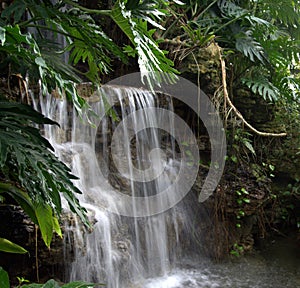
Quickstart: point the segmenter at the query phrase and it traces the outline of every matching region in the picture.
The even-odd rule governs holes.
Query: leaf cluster
[[[78,200],[75,195],[82,192],[74,185],[72,181],[78,179],[71,172],[69,168],[56,157],[53,152],[54,150],[46,138],[42,137],[38,129],[33,125],[58,125],[58,124],[42,115],[29,106],[17,103],[1,102],[0,107],[0,171],[1,175],[0,192],[8,194],[17,201],[34,222],[40,226],[43,238],[47,246],[49,246],[52,238],[53,230],[61,235],[60,229],[57,220],[62,211],[61,194],[64,196],[73,212],[80,216],[84,223],[88,225],[85,209],[80,206]]]
[[[134,49],[127,46],[125,51],[138,55],[138,61],[141,73],[146,77],[148,85],[152,88],[155,81],[160,84],[162,81],[171,82],[175,80],[175,74],[177,71],[171,66],[173,65],[172,61],[165,56],[166,52],[160,49],[157,42],[152,37],[155,29],[148,30],[147,21],[155,27],[158,28],[164,28],[149,17],[148,14],[159,19],[161,15],[165,15],[161,10],[155,9],[155,4],[145,1],[139,4],[137,4],[130,14],[126,8],[127,7],[132,7],[135,1],[128,1],[125,6],[124,1],[117,1],[112,11],[112,18],[127,36],[130,40],[134,47]],[[162,75],[168,75],[167,79]],[[160,73],[162,72],[166,72],[170,74],[167,74]]]
[[[90,288],[98,286],[103,286],[103,284],[99,283],[91,283],[80,281],[76,281],[64,284],[60,284],[56,281],[52,279],[48,280],[46,283],[42,284],[33,283],[27,284],[23,284],[23,282],[29,282],[29,281],[22,278],[22,280],[20,277],[21,282],[19,286],[17,287],[24,288]],[[9,279],[7,272],[1,267],[0,268],[0,284],[1,288],[10,288]]]
[[[166,57],[165,52],[160,50],[156,41],[153,37],[154,30],[148,29],[148,24],[157,29],[164,29],[159,22],[168,12],[162,8],[169,5],[168,1],[116,1],[111,10],[93,10],[78,5],[76,1],[66,0],[58,1],[54,4],[50,1],[26,0],[16,0],[1,13],[2,31],[3,60],[6,52],[15,59],[8,59],[7,63],[14,64],[15,71],[24,75],[28,73],[33,79],[42,79],[42,85],[50,91],[55,88],[62,90],[72,82],[80,83],[80,77],[84,77],[95,84],[101,83],[101,75],[111,73],[112,63],[115,58],[127,65],[131,56],[137,57],[139,65],[141,71],[150,73],[148,79],[150,85],[161,81],[159,72],[168,72],[172,79],[177,71],[172,67],[173,63]],[[120,28],[130,40],[132,45],[130,53],[128,53],[129,47],[120,47],[110,38],[106,35],[102,28],[109,17]],[[31,31],[31,34],[24,33],[24,37],[18,45],[18,53],[15,54],[16,50],[12,50],[11,39],[5,39],[5,32],[10,25],[23,31]],[[80,71],[73,69],[79,63],[86,63],[87,71]],[[68,63],[62,62],[62,57],[67,51],[69,55]],[[63,46],[59,46],[57,42],[58,37],[63,37],[65,42]],[[94,16],[100,16],[101,20],[96,21]],[[17,66],[18,62],[23,65],[22,69]],[[71,93],[66,92],[72,98]]]
[[[295,1],[289,0],[279,1],[275,0],[263,1],[213,0],[201,1],[190,0],[185,2],[184,6],[173,5],[172,22],[163,36],[179,37],[189,49],[185,49],[191,53],[200,47],[209,44],[212,40],[217,41],[227,54],[228,60],[232,64],[235,75],[231,75],[236,86],[248,86],[254,93],[258,93],[267,101],[277,101],[284,98],[290,101],[299,101],[299,78],[294,75],[293,68],[300,60],[299,46],[300,36],[300,7]],[[179,26],[184,33],[178,34]]]

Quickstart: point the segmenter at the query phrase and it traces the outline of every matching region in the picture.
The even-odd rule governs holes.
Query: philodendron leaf
[[[20,246],[4,238],[0,238],[0,251],[11,253],[24,254],[28,252],[27,250]],[[0,285],[1,288],[4,286]],[[1,279],[0,281],[1,283]]]
[[[10,288],[9,279],[7,272],[1,267],[0,268],[0,287],[3,288]]]
[[[132,11],[126,9],[126,5],[120,0],[114,4],[112,11],[111,16],[114,21],[127,36],[133,45],[138,58],[138,62],[142,77],[142,81],[146,78],[148,84],[152,90],[155,84],[159,86],[162,82],[172,83],[176,81],[177,70],[173,68],[173,62],[165,56],[166,52],[160,49],[157,42],[153,38],[154,29],[148,31],[147,20],[133,17]]]

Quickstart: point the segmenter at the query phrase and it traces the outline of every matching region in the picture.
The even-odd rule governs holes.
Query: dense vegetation
[[[28,86],[40,84],[41,93],[45,94],[56,90],[57,94],[66,96],[75,106],[79,114],[89,113],[88,106],[76,92],[76,84],[85,79],[98,86],[108,77],[113,77],[116,67],[128,67],[124,72],[139,69],[145,76],[144,80],[152,87],[163,81],[175,81],[181,63],[190,56],[195,59],[200,49],[216,42],[220,48],[220,59],[223,65],[223,93],[226,97],[221,104],[229,109],[222,115],[227,123],[230,148],[228,158],[234,165],[246,163],[251,159],[260,175],[267,174],[269,180],[276,175],[274,160],[286,154],[285,149],[292,149],[288,154],[293,165],[299,165],[299,104],[300,80],[299,76],[300,6],[298,1],[287,0],[253,1],[224,0],[190,1],[172,1],[162,0],[148,1],[120,0],[105,4],[101,2],[87,4],[83,1],[64,0],[60,1],[14,0],[3,4],[0,22],[0,63],[2,80],[0,111],[0,199],[3,204],[15,200],[40,228],[46,245],[50,246],[53,231],[61,235],[58,220],[61,214],[61,194],[66,198],[72,210],[89,226],[85,212],[76,198],[76,193],[82,193],[71,182],[77,178],[70,174],[69,169],[54,156],[54,152],[48,141],[41,136],[35,124],[58,125],[24,104],[28,99]],[[242,90],[247,92],[247,96],[271,108],[278,126],[268,131],[258,131],[237,110],[231,100]],[[296,211],[300,195],[299,174],[295,173],[290,178],[290,185],[277,193],[271,193],[279,205],[282,219],[293,219],[291,224],[300,225],[300,216]],[[259,142],[254,135],[276,137],[288,134],[284,140],[280,140],[280,147],[275,154],[267,149],[259,149],[263,157],[258,157]],[[1,237],[0,250],[24,253],[24,249]],[[240,214],[244,213],[242,203],[247,204],[245,188],[236,193]],[[55,39],[63,36],[66,43],[62,47]],[[61,60],[68,53],[68,63]],[[115,28],[108,30],[107,23]]]

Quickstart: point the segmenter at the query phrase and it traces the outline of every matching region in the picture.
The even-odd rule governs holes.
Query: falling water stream
[[[162,213],[151,213],[153,203],[145,201],[143,209],[148,216],[144,217],[140,215],[138,198],[150,199],[169,186],[179,173],[180,165],[189,165],[181,161],[176,141],[160,129],[156,129],[159,122],[164,121],[172,135],[176,129],[172,117],[165,117],[163,108],[156,113],[144,113],[148,108],[161,106],[172,112],[172,100],[161,103],[157,97],[146,91],[135,88],[118,87],[110,86],[102,89],[90,104],[97,116],[90,116],[96,128],[77,116],[76,112],[64,101],[51,97],[47,99],[41,98],[39,102],[42,113],[60,124],[60,128],[54,127],[46,127],[45,134],[55,148],[58,156],[65,162],[80,179],[76,184],[84,193],[78,197],[82,205],[87,209],[90,220],[94,225],[92,231],[87,231],[74,216],[66,221],[64,235],[65,243],[66,281],[81,280],[104,283],[110,288],[144,287],[150,288],[217,287],[300,287],[299,266],[294,267],[293,272],[275,261],[268,261],[263,256],[246,258],[229,264],[215,264],[196,251],[191,251],[191,242],[202,242],[192,231],[193,210],[180,203]],[[115,103],[113,113],[106,111],[107,103],[110,99]],[[121,194],[126,195],[132,201],[128,204],[121,201]],[[122,205],[129,205],[131,216],[125,214]],[[154,177],[141,173],[136,176],[136,171],[147,171]],[[117,128],[120,134],[112,138]],[[117,156],[116,160],[112,155],[112,150]],[[140,130],[140,125],[148,128]],[[171,202],[175,199],[166,199]]]

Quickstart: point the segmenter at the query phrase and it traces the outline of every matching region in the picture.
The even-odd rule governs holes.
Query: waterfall
[[[186,166],[194,168],[192,158],[182,155],[182,143],[191,150],[191,136],[179,126],[175,116],[170,98],[158,96],[139,88],[108,85],[103,87],[89,98],[90,104],[95,115],[90,115],[91,126],[86,119],[81,119],[74,110],[66,101],[52,97],[42,97],[34,103],[34,107],[48,117],[58,122],[61,128],[50,126],[44,128],[44,133],[54,147],[59,158],[67,164],[80,179],[74,183],[84,192],[79,197],[81,204],[87,209],[89,218],[93,226],[91,232],[85,228],[75,215],[68,213],[68,208],[65,202],[64,233],[64,244],[65,282],[80,280],[91,282],[103,283],[109,288],[203,288],[207,287],[224,288],[244,288],[299,287],[299,274],[291,272],[289,267],[256,253],[225,264],[214,263],[204,255],[205,245],[211,241],[209,229],[211,229],[210,214],[198,203],[196,193],[205,181],[197,179],[195,188],[179,202],[176,196],[179,192],[173,184],[176,178],[191,180],[192,171],[182,172]],[[179,127],[182,135],[178,136]],[[293,262],[292,266],[298,271]],[[211,143],[212,147],[217,141]]]
[[[172,111],[172,101],[160,101],[156,95],[142,89],[111,86],[100,89],[91,99],[95,99],[90,104],[96,115],[91,118],[96,127],[92,126],[78,116],[65,101],[52,97],[39,99],[42,113],[60,124],[60,128],[48,127],[45,131],[45,135],[54,147],[60,159],[65,162],[80,179],[76,184],[83,192],[79,199],[88,212],[90,220],[94,223],[92,231],[86,231],[75,217],[68,219],[65,226],[65,259],[68,262],[65,281],[83,280],[104,283],[110,288],[125,287],[131,283],[141,283],[147,278],[167,275],[175,264],[180,251],[179,233],[183,230],[187,220],[185,215],[177,206],[162,213],[152,213],[153,205],[160,205],[160,198],[153,202],[147,200],[156,195],[172,184],[179,172],[178,146],[173,138],[161,129],[157,129],[162,121],[173,134],[175,129],[172,114],[166,114],[166,111]],[[130,217],[123,206],[127,204],[119,200],[121,193],[130,199]],[[143,217],[139,208],[141,198],[145,200],[143,206],[147,216]],[[114,112],[107,112],[107,102],[114,108]],[[151,108],[162,107],[154,112]],[[171,203],[174,199],[168,199]]]

